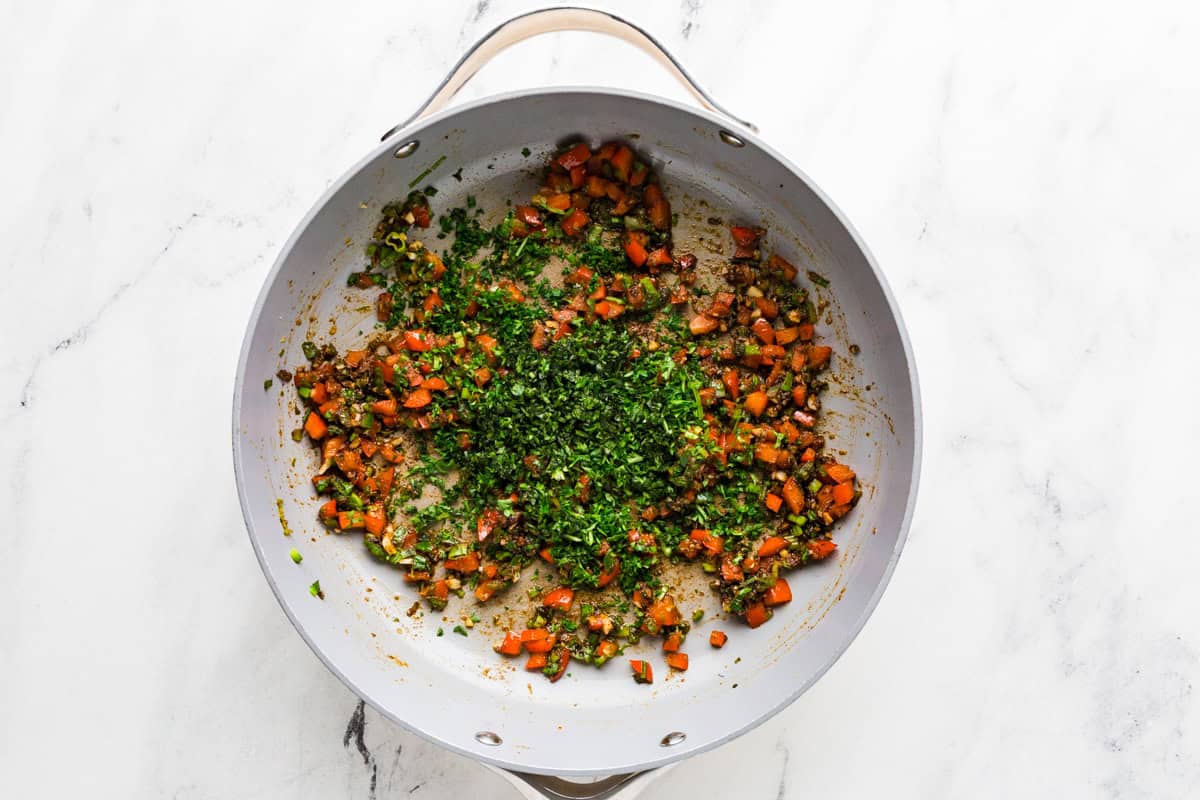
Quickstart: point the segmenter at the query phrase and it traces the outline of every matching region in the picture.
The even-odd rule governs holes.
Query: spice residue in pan
[[[489,228],[472,200],[435,218],[432,187],[385,207],[362,269],[347,278],[352,290],[374,290],[379,329],[354,350],[305,342],[306,363],[295,370],[294,385],[306,408],[301,431],[320,453],[313,488],[325,498],[318,516],[331,531],[361,533],[372,556],[404,569],[403,577],[434,610],[470,593],[474,604],[528,602],[528,615],[495,645],[502,656],[528,655],[525,667],[558,681],[572,660],[601,667],[643,637],[662,637],[665,666],[680,673],[689,667],[683,647],[692,624],[666,565],[690,564],[708,575],[725,611],[756,628],[792,596],[784,573],[834,554],[833,526],[861,497],[854,471],[828,452],[817,425],[832,347],[816,343],[821,309],[795,281],[798,269],[765,246],[766,231],[749,224],[732,226],[723,245],[713,236],[699,258],[673,243],[671,205],[655,172],[624,143],[607,143],[597,150],[576,144],[549,161],[541,191]],[[449,628],[464,637],[485,612],[466,607]],[[546,579],[531,581],[525,598],[515,597],[517,580],[535,564]],[[653,666],[643,658],[630,663],[635,681],[653,683]]]

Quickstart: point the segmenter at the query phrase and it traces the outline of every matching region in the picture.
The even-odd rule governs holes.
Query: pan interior
[[[651,98],[608,92],[562,90],[497,98],[456,110],[391,139],[330,189],[285,248],[264,290],[245,343],[235,401],[235,458],[242,501],[254,548],[282,605],[315,652],[356,692],[393,720],[452,749],[519,771],[570,776],[612,774],[664,763],[715,745],[768,718],[812,683],[846,647],[873,607],[903,542],[915,479],[917,429],[914,376],[900,321],[876,271],[850,231],[805,179],[747,136],[743,148],[724,143],[717,119]],[[512,611],[484,608],[484,621],[464,637],[450,632],[474,604],[453,602],[445,612],[410,612],[417,598],[398,571],[372,560],[357,537],[329,535],[316,521],[317,500],[308,483],[316,456],[289,435],[301,422],[290,387],[260,388],[277,370],[303,363],[304,340],[331,341],[341,349],[360,344],[375,326],[371,293],[344,287],[347,274],[361,266],[363,251],[383,205],[417,186],[435,186],[434,210],[447,210],[474,197],[490,223],[502,217],[512,199],[529,196],[547,156],[568,141],[623,138],[654,163],[678,217],[675,252],[695,252],[702,264],[720,261],[710,248],[729,245],[720,222],[767,226],[766,243],[801,268],[822,273],[832,286],[816,293],[830,303],[819,329],[835,349],[834,369],[821,420],[832,452],[858,470],[865,497],[835,531],[839,559],[789,575],[795,599],[756,631],[724,616],[696,569],[679,579],[681,606],[707,611],[689,637],[691,665],[686,674],[658,668],[654,686],[637,686],[621,663],[597,670],[577,666],[556,685],[491,652],[497,629],[523,625],[522,587],[511,589]],[[626,653],[661,664],[657,643],[648,639]],[[731,635],[722,651],[707,646],[708,632],[717,627]],[[420,142],[414,154],[398,159],[393,152],[409,139]],[[322,582],[323,602],[308,592],[313,580]],[[288,555],[294,546],[305,556],[299,566]],[[442,248],[431,229],[426,244]]]

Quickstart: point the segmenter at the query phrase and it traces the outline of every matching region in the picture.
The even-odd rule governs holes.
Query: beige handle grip
[[[386,139],[415,121],[441,110],[476,73],[502,51],[518,43],[543,34],[562,31],[582,31],[606,34],[630,43],[652,57],[680,82],[704,108],[721,115],[751,131],[758,131],[755,125],[732,114],[707,93],[662,44],[637,25],[609,12],[579,7],[560,7],[537,10],[513,18],[499,25],[484,36],[466,52],[428,99],[407,119],[389,130],[381,139]]]

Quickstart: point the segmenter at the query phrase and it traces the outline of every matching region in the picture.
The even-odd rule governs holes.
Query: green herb
[[[268,378],[264,382],[263,387],[264,391],[269,390],[273,385],[273,379]]]
[[[527,147],[523,147],[521,151],[521,153],[523,157],[527,157],[531,154],[531,150]]]
[[[302,562],[303,558],[299,551],[293,548],[291,549],[289,554],[291,559],[295,564],[299,564]]]
[[[824,288],[830,286],[830,281],[819,273],[810,270],[807,273],[808,278],[814,283]]]
[[[444,634],[443,628],[439,627],[436,631],[436,636],[441,638]]]
[[[467,637],[468,633],[466,629],[461,625],[457,625],[453,627],[453,632],[465,637]]]
[[[320,599],[324,599],[325,596],[321,588],[319,580],[316,580],[310,585],[309,590],[311,595]]]
[[[408,188],[412,189],[420,183],[433,172],[446,160],[446,156],[442,154],[434,163],[421,173],[408,184]]]
[[[302,350],[306,358],[310,361],[315,360],[318,354],[318,349],[314,343],[310,341],[307,341],[302,344]]]

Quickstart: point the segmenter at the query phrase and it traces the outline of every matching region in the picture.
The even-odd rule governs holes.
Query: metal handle
[[[579,782],[556,777],[514,772],[484,764],[491,770],[505,779],[527,800],[635,800],[649,784],[657,780],[674,767],[675,763],[644,771],[606,777],[589,782]]]
[[[685,87],[704,108],[722,115],[750,131],[757,132],[757,126],[731,113],[710,96],[664,46],[642,28],[610,12],[580,7],[561,7],[536,10],[512,18],[491,30],[466,52],[427,100],[407,119],[387,131],[381,138],[385,140],[408,125],[443,108],[472,77],[498,54],[517,43],[543,34],[562,31],[582,31],[606,34],[630,43],[655,59]]]

